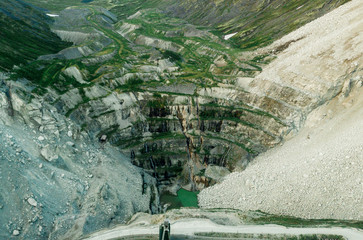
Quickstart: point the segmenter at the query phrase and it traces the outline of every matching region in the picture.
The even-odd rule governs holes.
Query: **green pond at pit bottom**
[[[171,205],[167,208],[170,209],[174,209],[184,207],[198,207],[198,201],[197,196],[199,192],[194,192],[188,191],[182,188],[181,189],[177,191],[177,196],[173,195],[169,193],[165,193],[161,195],[160,200],[162,206],[165,204],[169,204]]]

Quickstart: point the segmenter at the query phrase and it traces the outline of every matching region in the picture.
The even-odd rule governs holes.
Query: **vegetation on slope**
[[[117,15],[119,19],[123,19],[133,14],[142,9],[151,8],[156,7],[166,3],[156,0],[115,0],[111,1],[105,0],[62,0],[63,1],[55,0],[25,0],[28,2],[48,10],[49,11],[58,12],[70,6],[76,6],[80,7],[91,6],[97,6],[106,8],[110,10]]]
[[[142,9],[157,8],[166,12],[168,15],[184,19],[191,23],[199,25],[212,26],[225,34],[237,33],[231,40],[235,45],[243,49],[254,49],[266,45],[292,31],[349,1],[350,0],[333,0],[328,2],[323,0],[311,1],[299,0],[295,1],[277,0],[273,1],[261,0],[256,1],[248,0],[221,1],[219,0],[206,1],[202,0],[190,1],[182,1],[164,0],[160,1],[152,0],[138,0],[134,1],[128,0],[115,0],[111,2],[104,0],[83,1],[75,0],[58,1],[56,0],[27,0],[27,1],[52,11],[59,11],[69,6],[83,6],[88,5],[101,6],[106,8],[117,15],[120,19],[124,19]]]
[[[252,49],[266,45],[309,22],[323,15],[333,9],[350,0],[337,0],[327,1],[321,0],[311,1],[299,0],[295,1],[277,0],[273,1],[261,0],[242,0],[226,1],[214,0],[210,1],[198,0],[196,1],[180,1],[167,8],[167,12],[171,15],[183,18],[193,23],[217,27],[221,31],[225,33],[237,33],[232,39],[235,45],[243,49]]]
[[[250,102],[254,96],[235,83],[251,77],[262,71],[262,67],[274,58],[274,53],[241,57],[244,50],[222,39],[223,33],[215,28],[228,32],[228,27],[222,28],[221,23],[236,12],[248,9],[259,13],[252,22],[248,20],[249,14],[244,21],[251,25],[258,24],[262,28],[274,21],[283,21],[295,18],[290,16],[295,8],[304,9],[310,6],[318,7],[309,3],[300,8],[295,6],[300,2],[279,4],[282,1],[274,1],[263,7],[247,1],[242,10],[237,7],[240,2],[236,1],[226,7],[233,8],[230,13],[218,13],[208,7],[189,16],[193,11],[184,14],[185,19],[171,17],[161,10],[166,7],[166,0],[158,3],[154,1],[114,1],[96,0],[86,3],[74,0],[64,1],[61,6],[56,0],[38,2],[54,12],[71,4],[78,5],[62,11],[54,26],[58,30],[63,30],[70,34],[92,36],[77,44],[72,49],[80,48],[86,51],[91,50],[88,55],[74,59],[47,58],[49,60],[35,61],[17,70],[13,77],[18,78],[24,77],[39,85],[33,93],[41,95],[47,93],[46,89],[53,88],[58,95],[52,102],[60,112],[73,119],[87,131],[89,126],[98,126],[95,135],[106,134],[110,142],[130,151],[135,165],[149,169],[151,174],[158,177],[168,179],[170,171],[179,175],[183,170],[184,163],[193,156],[192,161],[199,161],[200,168],[194,172],[202,184],[206,184],[205,176],[198,173],[209,164],[215,164],[233,169],[237,162],[248,161],[254,156],[281,141],[280,134],[294,127],[285,122],[284,115],[270,110],[275,109],[276,101],[270,98],[262,99],[263,108]],[[134,105],[115,110],[106,99],[113,93],[117,95],[128,95],[136,98]],[[243,43],[249,48],[265,44],[267,40],[260,37],[258,28],[245,36],[257,36],[261,41],[249,40]],[[187,21],[200,21],[217,15],[216,22],[207,27],[192,25]],[[83,77],[82,82],[66,74],[68,68],[76,68]],[[330,9],[342,1],[331,1],[329,5],[322,4],[320,7]],[[175,9],[175,15],[184,3],[175,4],[169,9]],[[106,7],[118,15],[118,20],[113,15],[98,6]],[[67,103],[65,99],[75,96],[74,103]],[[243,22],[235,24],[232,20],[231,25],[243,28]],[[75,24],[60,24],[64,18]],[[282,33],[268,34],[270,40]],[[213,91],[222,91],[221,95],[213,94]],[[227,6],[222,2],[214,7]],[[193,6],[198,7],[200,2],[196,1]],[[71,18],[78,11],[78,17]],[[200,13],[206,14],[202,19]]]
[[[0,70],[10,70],[13,65],[17,65],[42,55],[56,52],[70,45],[69,43],[62,42],[55,34],[51,32],[49,27],[50,19],[41,11],[19,0],[12,1],[8,0],[1,0],[0,5]]]

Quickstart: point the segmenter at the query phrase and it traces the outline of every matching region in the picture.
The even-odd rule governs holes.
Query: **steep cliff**
[[[134,4],[118,5],[118,1],[95,0],[88,4],[77,1],[77,7],[70,7],[58,12],[65,4],[58,1],[41,1],[44,6],[48,4],[57,14],[50,28],[58,37],[50,34],[43,14],[32,8],[26,13],[34,12],[34,29],[24,20],[11,16],[15,24],[1,40],[6,44],[19,44],[30,36],[41,37],[31,42],[42,45],[45,52],[34,61],[25,62],[38,56],[31,48],[24,49],[30,56],[21,58],[23,64],[8,74],[1,74],[0,115],[1,154],[1,177],[9,180],[0,189],[10,194],[0,194],[1,227],[5,238],[12,234],[31,238],[38,234],[56,239],[60,237],[75,238],[111,224],[124,221],[135,212],[160,212],[159,194],[168,191],[173,193],[181,187],[199,191],[222,180],[229,171],[242,170],[258,155],[282,143],[285,139],[295,135],[302,128],[309,113],[339,95],[347,95],[352,87],[359,87],[361,62],[360,25],[353,21],[342,21],[334,34],[330,35],[328,22],[324,22],[310,32],[298,31],[264,48],[249,52],[233,44],[248,48],[263,45],[289,31],[339,5],[345,1],[331,1],[327,4],[316,1],[297,6],[299,2],[267,1],[246,2],[246,10],[241,1],[234,1],[225,14],[215,10],[227,5],[211,0],[204,12],[206,16],[183,15],[183,19],[166,15],[164,1],[160,3],[160,8],[150,8],[155,2],[138,1]],[[52,43],[60,43],[59,38],[73,45],[54,53],[50,50]],[[242,20],[234,13],[236,9],[260,13]],[[356,34],[342,43],[339,32],[348,29]],[[18,41],[11,41],[16,30],[24,25],[27,32],[17,31]],[[1,3],[13,9],[23,2],[7,2]],[[276,31],[274,22],[284,22],[281,33]],[[174,3],[170,9],[184,9],[184,3]],[[11,45],[1,57],[10,56],[15,45]],[[224,34],[239,31],[231,42]],[[206,20],[220,15],[226,16],[210,24]],[[254,30],[245,35],[243,31],[254,25]],[[1,69],[11,69],[6,61]],[[193,25],[189,21],[201,23],[208,26]],[[192,6],[197,7],[202,3],[196,0]],[[305,51],[300,46],[307,46],[312,52]],[[269,39],[263,35],[267,27]],[[15,52],[17,61],[22,52]],[[312,38],[318,33],[324,38]],[[112,9],[113,13],[96,4]]]
[[[278,115],[250,104],[248,98],[253,96],[236,85],[243,77],[252,76],[273,56],[262,56],[258,63],[256,58],[246,59],[239,59],[238,49],[231,50],[228,44],[207,29],[202,29],[177,19],[169,18],[157,10],[142,11],[128,19],[115,23],[114,17],[107,11],[100,9],[87,9],[71,8],[61,12],[53,25],[53,30],[62,38],[74,41],[75,45],[56,54],[43,56],[38,60],[18,70],[13,78],[24,77],[36,84],[33,94],[39,95],[55,106],[58,112],[67,116],[96,139],[102,135],[107,135],[108,141],[121,147],[124,152],[131,157],[134,164],[144,168],[159,180],[159,186],[167,186],[179,179],[181,184],[193,183],[192,188],[202,188],[214,182],[204,176],[204,171],[208,165],[215,164],[231,169],[244,167],[252,157],[281,141],[281,136],[295,127]]]
[[[131,159],[133,164],[143,168],[158,180],[159,190],[175,191],[174,184],[199,190],[218,181],[204,174],[209,166],[218,165],[229,170],[242,169],[257,155],[278,144],[287,136],[296,133],[302,126],[307,114],[316,107],[332,98],[341,88],[343,81],[330,79],[331,85],[312,82],[313,78],[307,79],[305,85],[281,82],[265,78],[262,69],[273,69],[274,59],[295,41],[302,41],[301,37],[255,52],[246,52],[232,46],[215,29],[192,25],[181,19],[168,17],[158,9],[141,10],[125,19],[119,20],[111,13],[99,7],[89,6],[88,8],[74,7],[61,11],[51,28],[63,39],[73,41],[74,45],[56,54],[46,55],[16,71],[14,79],[24,77],[35,83],[34,94],[53,104],[59,113],[68,117],[95,140],[104,135],[110,143],[119,147]]]

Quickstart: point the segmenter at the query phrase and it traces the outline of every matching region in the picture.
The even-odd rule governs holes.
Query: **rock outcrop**
[[[192,190],[199,190],[224,180],[230,171],[244,170],[252,159],[294,135],[303,127],[310,112],[337,97],[344,98],[361,85],[362,48],[361,20],[354,10],[345,18],[318,20],[319,26],[309,25],[263,49],[247,52],[233,46],[234,39],[252,36],[246,47],[253,48],[268,42],[265,38],[259,38],[261,31],[254,28],[247,33],[239,32],[228,42],[214,28],[195,26],[181,19],[169,17],[158,9],[139,9],[130,17],[120,14],[120,19],[105,9],[89,5],[85,7],[71,7],[61,11],[51,26],[53,33],[48,34],[48,24],[42,29],[56,42],[61,42],[54,34],[73,45],[58,52],[42,51],[38,54],[51,53],[14,69],[12,73],[0,74],[0,177],[4,183],[0,187],[0,238],[20,237],[26,239],[46,238],[53,239],[75,239],[99,229],[123,222],[136,212],[159,212],[159,195],[166,191],[174,192],[182,186],[187,186]],[[337,0],[321,5],[315,1],[303,6],[296,16],[314,16],[297,23],[296,27],[344,2]],[[222,190],[217,200],[207,195],[224,184],[201,193],[201,205],[208,207],[226,207]],[[260,175],[247,177],[241,187],[245,192],[254,191],[256,185],[270,194],[269,186],[259,186]],[[270,7],[282,2],[273,1],[261,11],[260,20],[269,15]],[[274,169],[275,159],[265,167],[264,178]],[[225,33],[242,27],[219,26]],[[226,200],[233,206],[237,194],[233,193]],[[244,197],[237,201],[239,209],[246,206]],[[280,178],[276,169],[268,183]],[[252,202],[250,206],[258,208],[266,202]],[[13,43],[9,36],[0,40]],[[298,7],[289,2],[288,10]],[[231,14],[233,21],[236,9],[232,9]],[[310,7],[323,10],[313,12]],[[23,4],[17,0],[10,4]],[[294,191],[290,186],[283,190]],[[223,184],[232,182],[227,178]],[[293,208],[288,207],[285,215]],[[353,33],[347,37],[344,32]]]
[[[209,164],[226,168],[230,171],[244,169],[251,160],[259,154],[279,144],[287,136],[293,136],[301,128],[308,113],[340,92],[345,83],[344,74],[339,74],[352,63],[344,63],[319,79],[306,70],[310,65],[295,71],[282,70],[278,73],[280,59],[290,57],[282,50],[293,48],[296,43],[310,43],[300,35],[277,43],[267,48],[251,53],[232,48],[229,44],[208,30],[200,30],[181,20],[166,17],[153,19],[163,13],[154,9],[142,10],[132,17],[113,24],[116,20],[109,17],[110,13],[99,8],[93,9],[68,8],[60,13],[52,27],[63,38],[70,32],[79,43],[87,35],[82,44],[63,50],[58,54],[40,57],[45,61],[38,61],[21,75],[40,85],[32,92],[56,108],[57,112],[66,116],[85,133],[96,139],[105,134],[110,143],[119,147],[126,156],[130,157],[133,164],[144,169],[157,179],[159,190],[167,189],[171,184],[186,185],[191,183],[192,189],[201,189],[216,181],[204,175]],[[52,158],[47,151],[43,150],[45,157]],[[291,71],[297,77],[291,78]],[[99,19],[110,18],[107,22]]]
[[[128,158],[107,143],[103,144],[81,131],[80,127],[66,119],[64,115],[57,113],[57,109],[40,98],[31,97],[30,92],[34,86],[27,81],[7,82],[0,81],[0,86],[0,160],[0,174],[2,181],[0,188],[0,238],[7,239],[12,235],[27,239],[74,239],[99,229],[123,222],[137,212],[158,212],[158,193],[155,180],[141,169],[133,166]]]
[[[0,97],[1,135],[5,140],[0,143],[4,169],[1,176],[9,180],[2,188],[8,195],[1,194],[0,203],[5,217],[1,218],[5,239],[11,234],[31,238],[38,234],[56,239],[62,237],[75,238],[111,224],[121,222],[137,211],[158,212],[158,193],[188,185],[193,190],[200,190],[222,180],[229,171],[243,170],[254,157],[281,143],[285,138],[295,135],[303,125],[309,113],[342,92],[348,94],[350,89],[358,83],[361,52],[354,50],[351,41],[360,49],[359,24],[350,24],[345,20],[339,23],[338,29],[356,32],[356,36],[330,52],[341,41],[340,32],[330,34],[327,22],[305,34],[294,33],[270,46],[255,52],[245,52],[232,46],[208,28],[200,28],[178,19],[166,17],[161,11],[153,9],[141,10],[132,17],[118,22],[114,15],[101,8],[90,7],[86,8],[69,8],[61,12],[52,26],[52,30],[65,40],[72,41],[73,46],[54,54],[42,56],[37,60],[14,70],[14,74],[1,76],[4,80]],[[290,64],[294,60],[293,53],[299,56],[297,68]],[[301,45],[310,47],[314,52],[308,55]],[[318,33],[327,36],[318,42],[315,37]],[[10,212],[17,214],[13,219]]]

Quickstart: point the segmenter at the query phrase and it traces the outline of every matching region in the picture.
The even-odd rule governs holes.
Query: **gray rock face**
[[[0,177],[2,183],[0,187],[0,239],[8,239],[11,235],[26,239],[78,239],[80,236],[111,225],[123,222],[136,212],[150,212],[158,210],[158,195],[154,179],[140,169],[132,165],[129,160],[116,149],[108,144],[101,146],[97,139],[91,138],[57,112],[54,107],[45,103],[39,104],[41,99],[34,98],[29,103],[25,97],[17,94],[23,85],[19,82],[11,87],[12,94],[11,99],[14,112],[14,116],[8,116],[9,101],[6,95],[7,87],[1,82],[0,95],[0,158]]]
[[[98,36],[98,34],[86,33],[74,31],[58,30],[54,30],[54,34],[55,32],[63,41],[72,42],[75,44],[73,45],[77,45],[87,40],[89,40]]]
[[[73,66],[71,67],[70,67],[64,70],[64,72],[67,76],[72,77],[75,79],[76,79],[77,82],[81,84],[85,84],[87,82],[85,82],[81,73],[78,69],[78,68]]]
[[[88,9],[72,9],[68,8],[60,12],[59,17],[56,18],[52,26],[52,31],[58,35],[62,40],[66,41],[73,42],[75,46],[68,48],[62,50],[56,54],[43,55],[38,58],[40,60],[67,59],[67,60],[85,57],[97,52],[110,45],[113,41],[96,30],[91,31],[87,30],[88,31],[80,30],[85,26],[91,26],[92,24],[87,20],[87,16],[92,12]],[[113,14],[104,9],[100,8],[101,13],[100,17],[101,21],[108,24],[113,23],[117,20]],[[70,75],[79,80],[79,75],[72,68],[66,70],[66,74]],[[92,44],[82,45],[85,42],[92,42]],[[86,61],[88,62],[96,61],[91,59]],[[100,59],[98,59],[99,63]]]
[[[27,202],[32,206],[35,207],[37,207],[37,203],[35,199],[33,198],[28,198]]]
[[[136,44],[150,46],[167,50],[175,52],[178,52],[182,50],[184,48],[172,42],[163,40],[161,39],[150,38],[150,37],[140,35],[135,41]]]
[[[20,234],[19,230],[14,230],[12,235],[14,236],[18,236]]]
[[[217,182],[219,182],[226,176],[231,172],[227,169],[223,167],[217,166],[208,166],[205,171],[205,176],[212,179],[213,180]]]
[[[15,184],[3,186],[4,191],[11,192],[15,189],[27,194],[11,204],[9,199],[17,199],[15,194],[1,202],[8,213],[16,208],[20,219],[29,219],[20,214],[33,211],[32,219],[40,215],[39,225],[25,232],[21,221],[5,220],[6,234],[10,234],[15,229],[20,229],[20,235],[32,234],[38,231],[55,239],[62,237],[72,239],[101,227],[122,221],[136,211],[156,211],[158,207],[155,180],[150,175],[157,177],[159,190],[172,184],[190,184],[195,189],[202,189],[220,180],[227,170],[244,169],[250,160],[260,153],[280,143],[283,138],[299,130],[309,112],[341,90],[349,91],[350,82],[336,81],[337,72],[352,72],[343,66],[335,71],[325,70],[320,77],[330,76],[323,81],[319,81],[318,71],[314,77],[305,79],[311,68],[307,65],[307,72],[294,76],[295,70],[285,72],[286,68],[253,56],[249,58],[241,56],[209,31],[186,26],[182,32],[175,30],[180,23],[171,28],[167,22],[155,28],[152,23],[142,19],[142,13],[133,16],[133,22],[144,22],[139,25],[123,22],[113,25],[115,19],[107,14],[90,16],[92,10],[68,9],[61,13],[54,26],[60,35],[76,42],[87,38],[86,43],[63,50],[58,54],[44,57],[44,59],[76,59],[56,73],[52,82],[56,87],[48,86],[42,96],[38,95],[36,86],[24,81],[11,81],[12,88],[5,87],[0,95],[0,120],[7,139],[2,145],[4,164],[10,162],[6,169],[22,169],[17,172],[9,172],[4,178],[14,179]],[[261,53],[273,59],[279,46],[275,46]],[[31,197],[38,203],[34,207],[25,201]],[[78,33],[86,25],[89,37]],[[143,32],[149,24],[152,30],[147,37]],[[265,62],[266,72],[257,64],[260,60]],[[18,179],[26,179],[27,183],[20,186]],[[184,39],[169,39],[180,35]],[[120,149],[131,161],[119,153]],[[101,136],[107,136],[101,145]],[[109,144],[119,146],[114,149]]]

